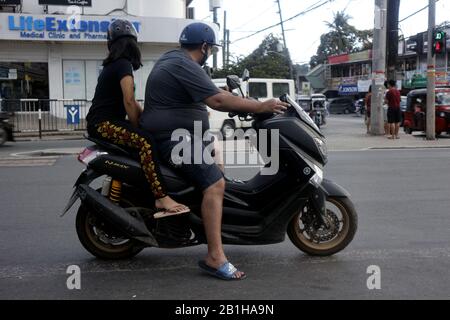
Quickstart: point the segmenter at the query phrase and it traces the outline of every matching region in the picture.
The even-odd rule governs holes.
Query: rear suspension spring
[[[122,184],[120,181],[114,180],[113,179],[111,186],[111,188],[109,196],[110,200],[115,203],[118,204],[120,203],[122,190]]]

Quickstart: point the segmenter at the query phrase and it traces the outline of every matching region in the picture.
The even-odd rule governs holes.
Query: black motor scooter
[[[265,245],[283,242],[287,233],[294,245],[307,254],[317,256],[330,256],[342,250],[353,240],[357,227],[357,214],[346,190],[331,181],[323,179],[323,170],[327,160],[327,150],[324,136],[305,111],[286,94],[281,99],[290,104],[288,111],[280,115],[259,115],[237,114],[233,116],[254,117],[254,129],[279,130],[279,171],[273,175],[258,174],[247,182],[227,180],[224,201],[222,235],[223,243],[235,245]],[[88,138],[96,144],[82,151],[78,159],[88,166],[75,183],[75,190],[63,214],[67,213],[78,199],[82,199],[76,218],[76,230],[82,245],[93,255],[102,259],[126,259],[134,256],[146,247],[177,248],[206,244],[206,238],[200,211],[202,194],[189,183],[178,175],[176,170],[161,164],[161,170],[171,197],[191,208],[191,213],[154,220],[154,199],[150,196],[148,183],[138,162],[132,158],[128,151],[102,141]],[[228,86],[233,89],[240,87],[236,78],[228,77]],[[102,188],[94,189],[91,185],[99,177],[104,177]]]
[[[312,104],[310,115],[314,122],[318,128],[326,124],[326,112],[325,101],[313,101]]]

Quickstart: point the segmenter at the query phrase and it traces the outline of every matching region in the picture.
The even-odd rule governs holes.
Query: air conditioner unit
[[[210,7],[210,11],[214,11],[215,8],[221,8],[223,4],[223,0],[210,0],[209,3]]]

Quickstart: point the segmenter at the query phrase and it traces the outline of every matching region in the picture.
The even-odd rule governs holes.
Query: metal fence
[[[49,100],[27,99],[22,99],[18,100],[0,100],[0,110],[4,112],[8,112],[12,114],[12,120],[14,124],[14,131],[17,133],[35,132],[40,134],[44,132],[81,131],[86,130],[86,116],[92,103],[86,100]]]

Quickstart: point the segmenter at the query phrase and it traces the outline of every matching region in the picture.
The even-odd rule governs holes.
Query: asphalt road
[[[83,167],[71,156],[56,159],[53,164],[27,167],[0,167],[0,299],[264,299],[448,299],[450,295],[450,229],[449,214],[450,200],[448,186],[450,174],[447,168],[450,149],[429,150],[388,150],[341,152],[331,152],[326,177],[335,180],[350,191],[359,215],[359,230],[353,242],[344,252],[329,258],[311,258],[297,250],[288,240],[280,245],[249,247],[227,246],[226,251],[231,261],[247,272],[249,278],[242,282],[226,283],[201,274],[196,263],[206,252],[205,246],[179,250],[146,249],[133,260],[113,263],[98,261],[83,249],[75,233],[75,209],[63,219],[58,217],[71,192],[71,187]],[[81,147],[84,141],[59,141],[61,142],[23,143],[8,147],[0,152],[37,150],[35,148]],[[68,290],[66,269],[72,265],[78,265],[81,270],[81,290]],[[367,268],[373,264],[381,268],[381,290],[369,290],[366,285],[368,277]],[[247,169],[233,169],[229,174],[238,178],[249,174]]]

